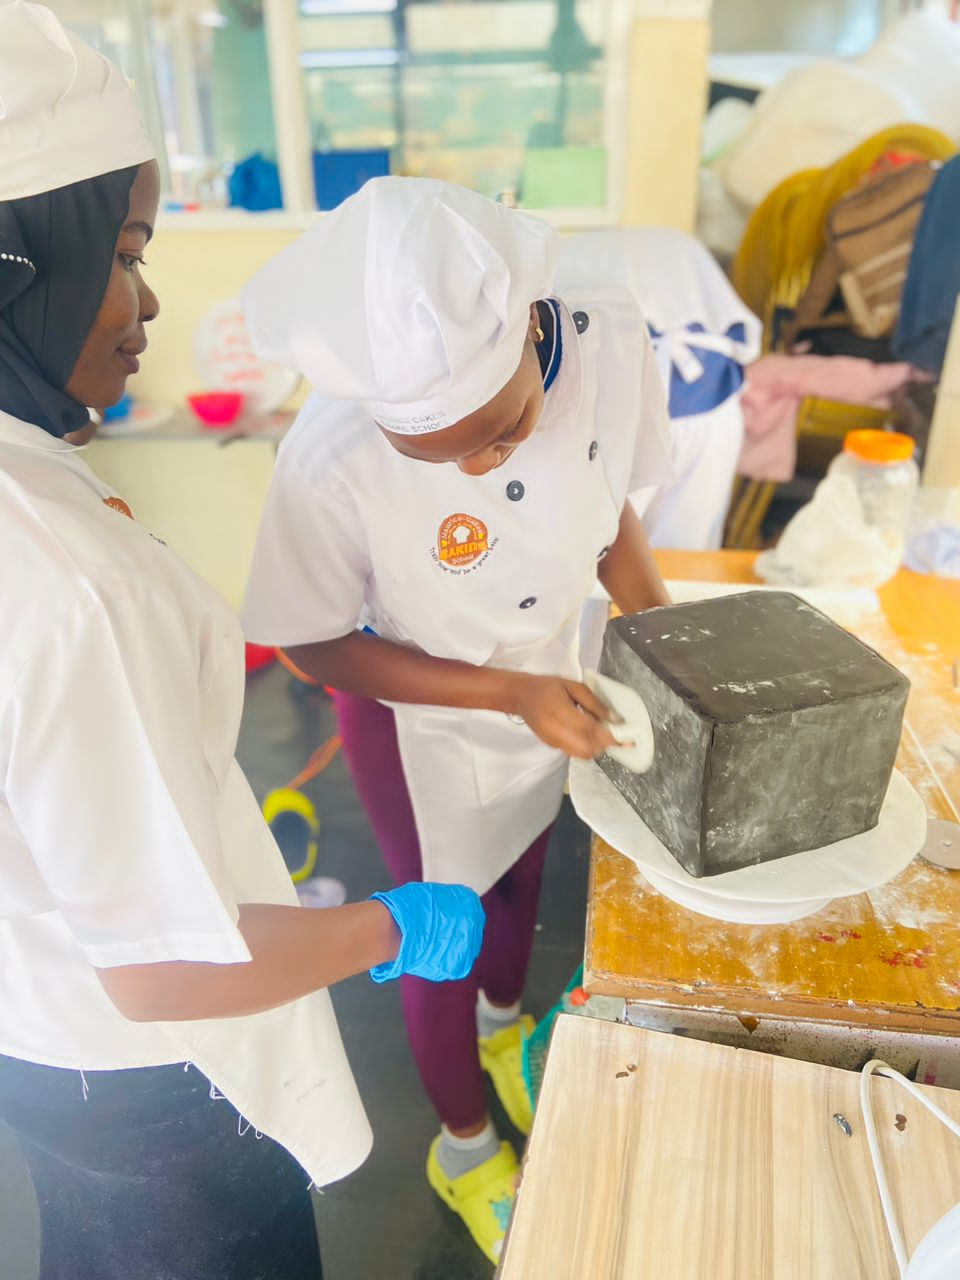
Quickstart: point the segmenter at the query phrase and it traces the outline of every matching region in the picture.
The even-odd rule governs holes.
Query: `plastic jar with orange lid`
[[[847,433],[842,452],[831,462],[828,474],[847,476],[855,483],[861,502],[866,523],[879,528],[888,542],[903,545],[919,480],[919,469],[914,459],[915,441],[908,435],[880,430],[858,430]]]

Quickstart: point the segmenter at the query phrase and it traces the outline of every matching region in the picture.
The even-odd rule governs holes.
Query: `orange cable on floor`
[[[314,751],[301,771],[287,784],[285,789],[298,790],[321,774],[334,760],[342,745],[342,740],[339,736],[335,735]]]

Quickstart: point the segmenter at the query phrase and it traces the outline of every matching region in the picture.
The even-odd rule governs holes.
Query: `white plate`
[[[594,762],[572,761],[570,769],[570,796],[579,815],[602,839],[637,863],[641,870],[686,889],[733,901],[776,904],[808,902],[858,894],[880,886],[902,872],[925,842],[927,826],[926,808],[914,788],[899,771],[894,771],[876,829],[831,845],[733,871],[702,878],[690,876],[641,819]]]
[[[653,888],[669,899],[697,913],[728,922],[759,925],[791,922],[816,913],[829,905],[830,898],[803,900],[792,902],[755,902],[735,900],[712,894],[706,889],[691,886],[674,882],[645,868],[643,875]]]

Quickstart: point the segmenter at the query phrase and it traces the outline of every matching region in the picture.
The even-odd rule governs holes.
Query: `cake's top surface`
[[[638,657],[674,690],[714,720],[731,721],[747,715],[781,713],[910,686],[906,678],[878,654],[799,597],[780,591],[750,591],[693,603],[659,608],[615,620],[609,625]]]

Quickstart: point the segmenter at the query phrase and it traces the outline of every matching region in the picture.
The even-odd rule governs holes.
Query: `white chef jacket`
[[[743,412],[739,392],[711,411],[672,421],[674,445],[672,480],[650,503],[639,507],[640,497],[635,501],[654,547],[688,550],[718,550],[722,547],[724,527],[744,438]]]
[[[177,960],[236,964],[251,958],[237,926],[238,902],[298,904],[285,865],[234,757],[244,690],[243,638],[237,621],[221,598],[134,520],[106,502],[113,497],[69,444],[0,412],[0,947],[0,1053],[61,1068],[120,1069],[193,1061],[253,1125],[288,1147],[318,1184],[344,1176],[365,1159],[371,1139],[326,991],[252,1017],[184,1023],[132,1023],[123,1018],[102,990],[93,968]]]
[[[585,233],[564,240],[557,264],[557,287],[562,292],[589,281],[595,290],[603,281],[630,290],[655,334],[654,347],[665,390],[678,382],[700,390],[698,411],[670,404],[674,450],[671,480],[655,496],[646,491],[631,495],[635,507],[644,520],[654,546],[687,549],[719,549],[744,434],[739,388],[718,387],[713,400],[704,391],[704,357],[711,354],[743,367],[761,353],[762,323],[748,310],[709,251],[696,238],[669,228],[635,228]]]
[[[584,292],[560,307],[564,354],[536,430],[501,468],[479,477],[465,475],[454,463],[434,465],[412,460],[394,450],[361,407],[312,396],[281,447],[254,558],[244,615],[250,640],[287,647],[341,637],[365,621],[383,638],[438,656],[499,668],[579,678],[579,615],[597,580],[597,564],[615,538],[627,493],[660,482],[670,466],[670,437],[663,396],[642,317],[629,295],[608,291],[600,302]],[[396,705],[398,740],[417,824],[425,879],[468,884],[481,894],[491,887],[556,815],[562,795],[566,758],[540,741],[526,725],[497,712]]]

